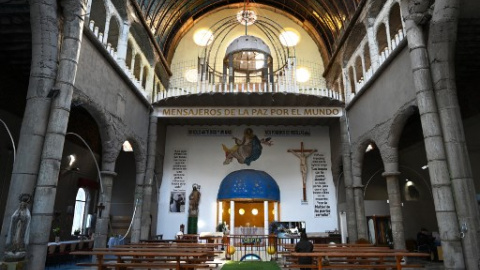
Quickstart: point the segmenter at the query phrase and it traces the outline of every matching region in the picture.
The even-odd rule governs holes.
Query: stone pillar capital
[[[113,171],[102,171],[100,172],[102,176],[106,176],[115,177],[117,176],[117,173]]]
[[[386,172],[382,173],[382,176],[386,178],[387,177],[393,176],[397,176],[401,174],[400,172],[394,171],[392,172]]]

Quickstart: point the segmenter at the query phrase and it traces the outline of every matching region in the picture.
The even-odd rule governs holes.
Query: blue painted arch
[[[227,175],[221,182],[218,192],[217,200],[244,200],[275,201],[280,202],[280,191],[277,183],[269,174],[263,171],[248,169],[235,171]]]

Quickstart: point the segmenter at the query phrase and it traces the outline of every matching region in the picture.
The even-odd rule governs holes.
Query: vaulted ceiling
[[[303,27],[312,37],[317,44],[324,60],[328,60],[333,53],[335,49],[337,39],[345,30],[363,0],[259,0],[255,1],[229,0],[136,0],[150,29],[154,32],[155,37],[166,58],[171,59],[173,52],[181,37],[193,26],[196,21],[209,14],[223,8],[237,8],[241,9],[245,6],[253,8],[263,8],[272,10],[278,13],[282,13],[291,18]]]

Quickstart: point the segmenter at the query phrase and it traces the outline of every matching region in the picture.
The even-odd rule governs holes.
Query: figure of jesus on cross
[[[288,149],[287,152],[289,152],[293,154],[300,159],[300,170],[302,175],[303,189],[303,200],[301,201],[305,202],[307,201],[306,194],[306,190],[307,172],[308,168],[307,163],[307,158],[318,150],[314,149],[304,149],[304,145],[302,141],[301,144],[301,148],[299,149]]]

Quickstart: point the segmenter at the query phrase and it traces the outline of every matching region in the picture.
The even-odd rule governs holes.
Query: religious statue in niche
[[[270,137],[266,138],[260,139],[256,136],[251,128],[246,128],[243,135],[242,139],[236,138],[238,137],[233,137],[235,144],[233,147],[229,148],[223,144],[222,145],[226,157],[223,163],[225,165],[230,164],[233,158],[237,159],[238,163],[243,164],[250,165],[251,162],[256,160],[260,157],[263,148],[262,145],[263,144],[270,146],[274,143],[273,142]]]
[[[190,195],[189,196],[189,216],[192,217],[198,217],[198,208],[201,195],[200,191],[200,185],[196,184],[193,184],[192,187],[192,191]]]
[[[304,145],[302,141],[301,144],[301,148],[299,149],[288,149],[287,152],[291,153],[300,159],[300,170],[302,178],[303,186],[303,200],[301,201],[305,202],[307,201],[306,194],[306,185],[308,169],[307,162],[307,158],[318,150],[314,149],[304,149]]]
[[[29,237],[29,229],[31,218],[30,210],[28,209],[28,205],[31,200],[31,195],[27,194],[21,194],[19,197],[19,201],[20,201],[18,209],[14,212],[11,218],[10,225],[6,241],[5,256],[5,261],[20,261],[25,259],[26,251],[26,246],[28,245]]]

